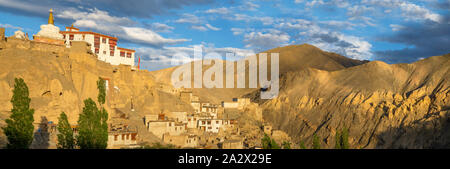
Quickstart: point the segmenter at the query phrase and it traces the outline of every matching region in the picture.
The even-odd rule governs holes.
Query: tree
[[[282,148],[285,149],[291,149],[291,143],[288,141],[284,141],[282,144]]]
[[[341,137],[342,139],[340,132],[338,131],[336,131],[335,142],[335,149],[341,149],[342,148],[341,143]]]
[[[315,133],[313,136],[313,149],[320,149],[321,148],[320,141],[320,137],[318,137]]]
[[[33,115],[34,113],[34,109],[30,109],[29,105],[31,100],[29,97],[29,93],[28,88],[26,84],[22,78],[15,78],[15,82],[13,91],[13,95],[11,99],[11,104],[12,102],[13,107],[11,111],[12,113],[9,118],[5,120],[8,126],[2,128],[8,140],[7,148],[12,149],[27,149],[31,144],[33,140],[33,134],[34,128],[33,123],[34,119]]]
[[[348,128],[345,128],[345,126],[341,133],[341,148],[344,149],[349,149],[348,134],[349,136],[348,132]]]
[[[306,147],[304,142],[303,139],[300,143],[300,149],[307,149],[307,147]]]
[[[98,101],[100,104],[104,104],[106,99],[106,81],[101,78],[99,78],[99,80],[97,82],[97,87],[99,92],[98,95]]]
[[[264,134],[264,136],[261,140],[261,142],[264,150],[265,149],[280,149],[280,147],[276,142],[275,140],[270,138],[267,134]]]
[[[107,123],[108,115],[105,109],[103,107],[100,111],[97,107],[96,103],[90,98],[84,101],[85,106],[83,110],[82,114],[80,114],[78,122],[79,126],[79,134],[77,137],[77,142],[78,146],[82,149],[104,149],[107,147],[108,133],[108,128]]]
[[[79,126],[79,134],[77,138],[77,142],[78,146],[82,149],[104,149],[107,147],[108,135],[108,123],[107,125],[108,115],[107,110],[103,108],[103,104],[105,103],[106,99],[106,87],[105,80],[99,78],[98,82],[97,80],[98,95],[97,99],[101,109],[98,109],[96,103],[90,98],[84,101],[85,106],[82,114],[80,114],[78,122]]]
[[[336,135],[336,139],[335,148],[338,149],[349,149],[348,136],[348,129],[344,127],[341,131],[342,132],[337,131]]]
[[[58,121],[57,130],[60,132],[57,134],[58,144],[59,145],[57,145],[59,149],[73,149],[75,144],[74,136],[73,135],[73,131],[68,120],[67,116],[63,111],[60,115],[59,119],[58,117]]]

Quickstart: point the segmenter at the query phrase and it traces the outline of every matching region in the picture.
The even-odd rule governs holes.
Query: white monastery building
[[[118,47],[117,44],[118,38],[94,32],[88,31],[81,31],[77,28],[72,26],[66,27],[66,31],[60,31],[65,41],[65,46],[70,47],[73,41],[83,41],[89,43],[91,47],[92,52],[96,54],[99,60],[104,61],[113,65],[121,65],[119,64],[134,66],[135,54],[135,50]]]

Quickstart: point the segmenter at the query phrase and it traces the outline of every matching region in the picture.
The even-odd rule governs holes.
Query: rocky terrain
[[[450,55],[435,56],[409,64],[397,64],[391,65],[378,61],[362,61],[350,59],[333,53],[325,52],[311,45],[294,45],[266,51],[280,53],[280,93],[277,98],[270,100],[259,100],[259,89],[246,88],[242,89],[192,89],[193,93],[199,96],[201,100],[207,100],[217,104],[224,100],[230,100],[235,97],[250,97],[257,106],[247,109],[241,117],[242,132],[247,134],[247,144],[256,144],[260,140],[263,122],[273,126],[279,138],[285,138],[297,144],[303,140],[307,146],[312,144],[313,134],[320,136],[323,148],[334,148],[335,135],[337,130],[348,128],[351,148],[450,148],[450,110],[449,81]],[[15,77],[20,77],[24,79],[30,91],[31,107],[35,109],[34,119],[37,124],[40,120],[55,121],[63,110],[68,115],[70,123],[75,124],[83,106],[83,99],[97,97],[96,79],[101,78],[108,80],[108,90],[106,108],[110,116],[109,121],[121,121],[139,129],[140,141],[153,142],[158,141],[153,134],[146,131],[141,118],[146,114],[156,114],[167,111],[187,111],[193,109],[190,105],[180,100],[170,83],[170,75],[176,67],[152,72],[144,70],[133,70],[128,66],[113,66],[98,60],[87,48],[87,43],[74,43],[72,48],[58,48],[16,39],[8,39],[8,42],[0,41],[0,93],[0,126],[5,125],[4,119],[8,118],[12,106],[10,102]],[[6,144],[5,136],[0,129],[0,148]]]
[[[228,100],[234,97],[249,97],[262,108],[264,121],[272,125],[276,129],[284,131],[297,143],[304,141],[307,146],[312,144],[312,140],[314,133],[322,139],[322,147],[329,148],[334,148],[336,131],[348,127],[351,148],[437,148],[450,147],[449,80],[450,54],[432,57],[409,64],[396,64],[390,65],[380,61],[362,61],[350,59],[333,53],[325,52],[313,46],[305,44],[276,48],[265,52],[267,53],[276,52],[280,54],[280,94],[276,99],[268,100],[260,100],[260,89],[221,89],[222,93],[215,92],[204,91],[210,89],[192,89],[204,97],[210,98],[221,97],[217,100]],[[167,78],[174,68],[170,68],[152,73]]]
[[[83,100],[90,97],[96,100],[98,91],[96,82],[100,77],[109,81],[107,93],[108,97],[105,107],[109,113],[109,121],[117,121],[129,124],[133,128],[138,128],[141,141],[157,141],[155,137],[146,130],[141,118],[146,114],[157,114],[163,111],[191,110],[191,106],[181,101],[160,84],[145,70],[133,70],[128,66],[113,66],[98,60],[90,51],[86,43],[74,43],[71,49],[52,45],[48,45],[20,39],[8,38],[8,42],[0,40],[0,126],[5,126],[4,120],[9,117],[12,106],[10,101],[14,84],[14,78],[23,78],[29,89],[31,101],[31,107],[35,110],[33,123],[38,124],[43,120],[56,122],[61,112],[67,113],[70,124],[77,124],[78,116],[81,112],[83,107]],[[0,130],[0,147],[4,147],[6,140],[2,130]],[[50,148],[55,148],[55,144],[50,144]]]

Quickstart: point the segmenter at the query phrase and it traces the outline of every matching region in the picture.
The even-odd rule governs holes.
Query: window
[[[114,141],[117,141],[118,137],[118,135],[114,135]]]
[[[106,51],[103,51],[103,54],[106,55]]]
[[[74,35],[69,35],[69,40],[74,40]]]
[[[102,43],[106,43],[106,38],[102,38]]]
[[[120,54],[121,57],[125,57],[125,52],[121,51]]]
[[[127,53],[127,58],[131,58],[131,53]]]

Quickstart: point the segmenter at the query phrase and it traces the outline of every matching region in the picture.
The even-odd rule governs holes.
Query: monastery
[[[52,44],[59,45],[64,45],[69,49],[74,41],[82,41],[87,42],[90,46],[92,53],[96,54],[99,60],[109,63],[113,65],[121,65],[119,64],[128,65],[134,67],[135,54],[135,50],[123,48],[117,46],[118,38],[94,32],[88,31],[81,31],[77,28],[72,25],[70,27],[66,27],[65,31],[60,31],[59,27],[54,25],[53,11],[51,8],[49,12],[48,24],[41,25],[41,30],[37,34],[33,36],[34,41],[39,42]],[[20,31],[16,34],[20,37]]]

